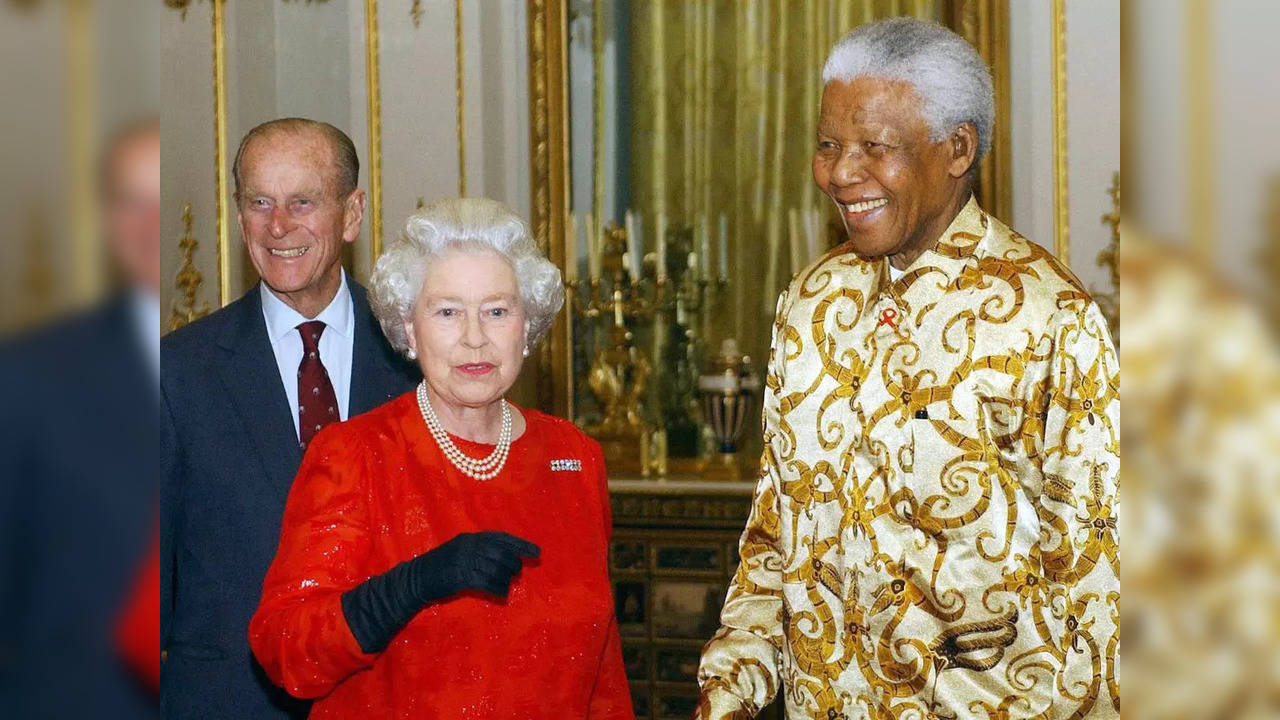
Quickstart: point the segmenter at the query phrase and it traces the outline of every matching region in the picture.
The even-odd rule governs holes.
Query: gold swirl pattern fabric
[[[1118,717],[1119,594],[1118,517],[1119,426],[1118,362],[1104,317],[1077,280],[1045,250],[1014,233],[970,200],[933,249],[891,282],[886,260],[868,261],[838,250],[799,274],[779,299],[765,400],[763,470],[740,546],[741,561],[723,609],[720,629],[702,651],[698,719],[748,718],[782,692],[788,718],[981,719]]]

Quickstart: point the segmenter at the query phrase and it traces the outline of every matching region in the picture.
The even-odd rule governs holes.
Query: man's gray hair
[[[390,344],[402,354],[407,354],[409,345],[404,323],[411,320],[430,264],[453,250],[474,251],[494,250],[509,262],[514,270],[528,327],[528,343],[531,348],[546,334],[565,300],[560,270],[545,257],[522,220],[501,202],[483,198],[459,198],[436,201],[407,218],[403,232],[379,257],[370,281],[370,304]]]
[[[912,85],[923,101],[923,117],[930,127],[933,143],[942,140],[963,123],[970,122],[976,127],[979,147],[975,163],[990,149],[994,114],[993,85],[989,69],[973,47],[961,36],[937,24],[909,17],[898,17],[859,26],[847,34],[833,46],[822,71],[823,84],[838,80],[848,82],[859,76],[865,76],[904,81]]]
[[[358,186],[359,162],[355,145],[347,134],[331,124],[306,118],[286,117],[264,122],[251,129],[242,139],[233,162],[234,198],[238,203],[242,198],[242,160],[253,140],[277,133],[299,135],[311,132],[317,133],[327,141],[331,148],[334,173],[332,190],[336,192],[339,198],[346,199]]]

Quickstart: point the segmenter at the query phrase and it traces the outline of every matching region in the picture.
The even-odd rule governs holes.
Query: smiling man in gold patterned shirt
[[[943,27],[910,18],[861,26],[835,45],[826,63],[812,174],[819,187],[839,206],[849,242],[798,274],[778,302],[764,412],[765,451],[754,506],[740,543],[741,562],[722,612],[720,629],[702,651],[698,719],[750,718],[781,692],[789,718],[999,719],[1118,717],[1118,362],[1103,316],[1076,278],[1054,258],[983,211],[972,196],[976,162],[989,148],[994,102],[989,72],[970,45]]]

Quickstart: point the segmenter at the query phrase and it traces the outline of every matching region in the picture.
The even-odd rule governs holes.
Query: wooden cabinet
[[[610,557],[616,607],[624,656],[637,717],[658,720],[688,720],[699,697],[696,676],[702,646],[714,634],[729,581],[737,567],[737,543],[748,516],[754,482],[719,483],[675,480],[615,480],[610,483],[614,526]],[[779,701],[758,716],[762,718],[782,718]]]

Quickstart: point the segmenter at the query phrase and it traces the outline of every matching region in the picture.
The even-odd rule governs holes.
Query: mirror
[[[992,62],[1000,97],[1007,68],[1003,4],[939,0],[907,2],[866,0],[685,0],[681,2],[621,2],[617,0],[575,0],[567,4],[531,2],[531,20],[545,19],[545,66],[540,68],[537,44],[531,48],[531,74],[549,78],[543,95],[533,82],[533,107],[546,109],[547,175],[556,175],[555,132],[564,132],[565,152],[561,178],[548,177],[548,193],[563,193],[533,208],[568,279],[570,316],[551,351],[556,411],[571,417],[604,444],[610,469],[625,475],[710,475],[749,479],[759,450],[758,433],[747,431],[736,437],[719,423],[757,425],[759,398],[750,388],[764,375],[777,296],[794,273],[843,240],[839,220],[810,178],[813,135],[821,89],[820,68],[832,43],[858,24],[905,13],[947,24],[971,39]],[[1000,179],[1007,176],[1007,143],[997,143],[1004,153],[983,163],[980,195],[987,207],[1001,209]],[[732,409],[707,389],[732,377]],[[539,128],[534,128],[534,180],[537,184]],[[556,63],[563,63],[564,88],[556,85]]]

